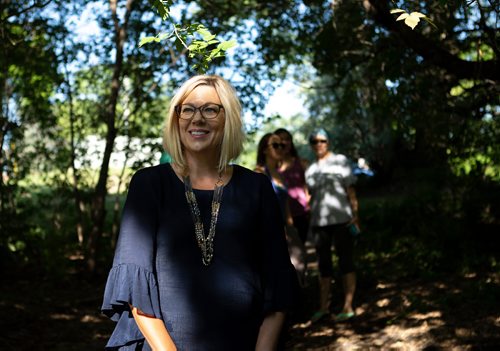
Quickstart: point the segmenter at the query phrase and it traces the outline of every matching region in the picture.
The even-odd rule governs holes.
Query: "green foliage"
[[[66,211],[63,216],[62,209],[68,209],[66,205],[70,195],[59,192],[55,194],[48,187],[28,188],[21,187],[16,198],[16,211],[9,220],[11,229],[4,237],[6,247],[14,259],[19,270],[28,268],[37,272],[42,275],[61,276],[66,273],[67,263],[66,249],[71,241],[67,236],[72,230],[72,218],[74,214],[70,211]]]
[[[170,8],[173,4],[173,1],[167,0],[152,0],[152,4],[154,8],[158,11],[158,13],[162,19],[162,20],[166,20],[169,18]]]
[[[55,51],[55,42],[49,21],[37,12],[32,16],[19,10],[17,4],[7,2],[0,5],[0,30],[1,34],[0,45],[0,104],[0,247],[1,255],[0,264],[20,265],[25,261],[11,251],[36,250],[36,246],[26,246],[22,238],[29,228],[26,222],[27,216],[19,206],[19,199],[22,194],[19,184],[30,171],[33,159],[28,156],[35,154],[47,155],[46,144],[40,141],[29,144],[25,137],[31,127],[44,130],[46,137],[52,137],[56,132],[52,129],[55,120],[50,108],[54,89],[60,81],[60,76],[57,71],[57,63]],[[30,23],[36,23],[35,27]]]
[[[92,168],[91,158],[101,160],[100,154],[90,155],[89,140],[103,139],[110,130],[126,142],[120,145],[127,161],[108,180],[109,188],[126,185],[130,170],[156,163],[154,152],[162,149],[158,140],[172,91],[190,74],[192,66],[201,71],[222,72],[235,85],[243,103],[245,115],[251,115],[248,151],[239,161],[253,169],[255,143],[263,129],[287,126],[295,133],[300,155],[311,156],[305,137],[313,127],[323,126],[333,134],[332,148],[352,158],[365,157],[377,175],[372,184],[379,192],[390,184],[400,190],[375,199],[366,210],[366,235],[371,235],[381,252],[371,253],[404,270],[404,259],[412,264],[409,274],[421,274],[445,267],[498,267],[498,259],[487,250],[498,223],[498,191],[500,159],[499,95],[495,76],[487,76],[499,56],[491,19],[497,15],[493,8],[466,1],[393,2],[392,8],[408,9],[404,21],[417,11],[430,17],[438,30],[425,25],[409,30],[390,14],[391,1],[332,1],[324,0],[232,1],[221,0],[180,2],[180,20],[173,21],[169,14],[173,1],[152,1],[159,16],[152,16],[148,2],[135,2],[129,17],[124,18],[125,8],[118,9],[115,18],[103,2],[50,2],[45,12],[37,7],[20,13],[13,2],[2,6],[0,73],[2,111],[0,116],[1,146],[0,231],[9,235],[0,237],[1,260],[12,262],[57,268],[67,253],[81,250],[74,228],[79,220],[89,232],[89,202],[100,170]],[[264,114],[264,106],[279,80],[291,76],[304,89],[311,117],[296,116],[289,122]],[[81,43],[70,21],[87,6],[100,28]],[[117,64],[114,20],[127,25],[122,61]],[[114,220],[109,202],[105,230],[99,244],[107,248],[113,244],[110,228]],[[479,242],[471,246],[470,235],[484,233]],[[76,199],[81,194],[82,218],[78,218]],[[228,55],[235,42],[222,37],[244,43]],[[159,33],[165,23],[169,29],[151,38],[151,33]],[[119,86],[116,100],[112,101],[112,90]],[[115,120],[108,124],[111,112],[115,112]]]
[[[192,69],[204,74],[209,68],[210,63],[217,58],[223,57],[229,49],[236,45],[236,40],[224,41],[219,41],[203,24],[195,23],[185,25],[177,24],[170,15],[170,8],[174,3],[170,1],[153,0],[153,5],[162,19],[169,22],[172,27],[172,31],[168,33],[160,33],[155,36],[142,37],[139,43],[139,47],[154,42],[159,43],[165,40],[174,39],[174,46],[180,49],[183,48],[187,49],[189,53],[189,57],[198,59],[198,63],[194,64]]]
[[[500,213],[500,187],[498,183],[481,181],[473,177],[469,177],[467,182],[462,178],[440,174],[434,170],[423,169],[406,175],[390,186],[381,188],[372,182],[364,186],[358,191],[363,232],[360,241],[359,251],[364,253],[363,262],[368,265],[368,270],[376,275],[377,267],[370,267],[373,262],[386,262],[384,269],[399,277],[428,278],[449,273],[454,274],[463,274],[471,272],[498,272],[499,267],[495,264],[499,259],[497,247],[500,242],[498,234],[500,227],[498,220]],[[428,173],[435,174],[432,179]]]
[[[479,154],[474,154],[467,158],[459,158],[451,159],[450,162],[456,175],[459,176],[481,175],[483,179],[488,179],[493,181],[500,182],[500,165],[496,164],[493,160],[489,155],[485,154],[477,153]],[[493,151],[490,147],[489,152]]]
[[[125,143],[120,146],[128,166],[139,167],[154,162],[155,151],[162,147],[158,141],[166,108],[167,94],[175,84],[174,78],[159,84],[159,75],[168,70],[157,48],[140,49],[135,45],[125,45],[123,61],[119,64],[121,71],[115,82],[124,88],[118,91],[115,104],[111,99],[111,87],[118,64],[109,53],[115,51],[113,36],[114,27],[107,25],[114,20],[108,11],[98,11],[94,13],[103,26],[94,39],[80,44],[70,29],[72,21],[66,20],[69,13],[78,9],[76,4],[53,2],[50,9],[59,15],[60,23],[53,16],[43,12],[24,13],[20,18],[26,21],[25,28],[36,28],[38,34],[48,31],[52,34],[34,36],[38,41],[33,44],[29,39],[31,34],[26,34],[27,39],[19,43],[29,43],[29,50],[22,45],[11,45],[5,48],[9,60],[7,81],[14,88],[2,84],[2,93],[13,91],[14,95],[2,100],[2,111],[10,111],[7,121],[16,121],[7,132],[8,144],[1,134],[2,146],[7,145],[7,161],[1,163],[2,177],[10,183],[9,187],[2,185],[0,217],[11,219],[8,225],[2,220],[1,231],[7,230],[12,234],[0,241],[0,246],[9,256],[27,266],[40,265],[49,272],[57,273],[57,266],[64,270],[62,261],[67,261],[69,254],[61,254],[61,250],[82,255],[91,225],[90,206],[99,173],[94,164],[102,162],[102,149],[91,155],[92,140],[102,141],[112,126]],[[152,24],[139,3],[129,18],[127,37],[136,41]],[[110,185],[119,183],[116,178],[130,176],[127,172],[118,175],[112,170],[113,180]],[[116,117],[113,123],[109,123],[109,117],[114,108]],[[26,203],[23,196],[27,192],[34,200]],[[43,208],[39,215],[33,210],[35,205]],[[76,236],[77,226],[82,228],[82,237]],[[39,189],[47,189],[48,198],[42,200],[44,192]],[[134,157],[134,154],[146,153],[149,147],[152,153]],[[57,199],[61,199],[66,207],[62,210]],[[42,17],[39,28],[32,24]],[[127,183],[127,179],[121,179],[121,188]],[[37,189],[30,195],[30,188]],[[143,137],[147,140],[138,143]],[[9,189],[8,195],[3,189]]]
[[[16,212],[11,214],[6,229],[6,235],[2,235],[0,249],[5,255],[0,262],[3,270],[13,270],[13,273],[26,270],[51,279],[61,278],[70,272],[81,272],[83,250],[78,244],[76,229],[77,218],[74,208],[72,190],[63,184],[55,184],[49,187],[45,185],[27,185],[19,188],[19,193],[17,197]],[[105,234],[100,246],[102,250],[99,260],[104,262],[103,266],[108,263],[113,251],[110,238],[113,223],[109,216],[104,228]],[[92,193],[92,188],[80,189],[85,206],[89,206]],[[107,209],[111,214],[114,204],[114,199],[109,198],[107,204]],[[119,207],[122,207],[124,199],[123,193],[120,197]]]

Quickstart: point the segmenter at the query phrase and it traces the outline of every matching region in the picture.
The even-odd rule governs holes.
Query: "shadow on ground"
[[[312,325],[308,319],[317,306],[317,278],[313,261],[315,256],[309,255],[311,271],[308,287],[303,291],[303,304],[299,312],[292,320],[287,345],[287,350],[378,350],[500,350],[500,277],[498,273],[481,274],[471,273],[463,275],[435,277],[431,279],[391,276],[390,271],[384,272],[383,268],[374,276],[363,275],[361,266],[356,297],[356,318],[337,324],[333,318],[326,318]],[[331,309],[333,315],[341,309],[342,298],[340,283],[333,281],[334,290]]]
[[[308,319],[316,307],[317,295],[316,272],[311,255],[310,273],[307,287],[302,291],[303,303],[290,322],[286,339],[286,350],[364,350],[368,349],[423,350],[500,350],[500,312],[498,298],[500,294],[500,275],[491,273],[487,274],[471,273],[461,276],[449,276],[424,280],[393,276],[387,272],[378,272],[376,277],[360,272],[356,303],[356,318],[342,323],[335,323],[330,317],[312,325]],[[18,279],[3,280],[0,290],[0,350],[76,350],[102,350],[115,325],[99,313],[104,284],[101,280],[90,283],[76,277],[69,276],[56,283],[26,276]],[[339,311],[341,300],[341,287],[334,281],[332,312]]]

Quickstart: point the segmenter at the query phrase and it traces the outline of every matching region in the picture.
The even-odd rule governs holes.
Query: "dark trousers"
[[[312,231],[315,245],[318,262],[318,266],[321,277],[333,277],[333,267],[331,247],[333,242],[339,261],[339,268],[342,275],[349,273],[354,272],[355,268],[353,259],[354,239],[353,235],[348,231],[347,223],[338,224],[318,227],[312,227]]]
[[[309,214],[305,214],[297,216],[293,216],[294,227],[297,229],[299,236],[302,241],[302,243],[305,243],[307,239],[308,229],[309,231]]]

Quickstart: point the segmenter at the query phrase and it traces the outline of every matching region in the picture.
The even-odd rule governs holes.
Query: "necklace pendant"
[[[196,197],[193,191],[189,176],[184,178],[185,192],[186,199],[189,206],[194,225],[195,236],[197,244],[201,251],[202,258],[202,262],[206,267],[211,263],[214,253],[214,243],[215,231],[222,198],[223,186],[219,186],[219,183],[222,183],[222,178],[220,173],[219,178],[214,187],[214,192],[211,205],[211,218],[209,231],[208,235],[205,236],[204,228],[199,208],[196,199]]]

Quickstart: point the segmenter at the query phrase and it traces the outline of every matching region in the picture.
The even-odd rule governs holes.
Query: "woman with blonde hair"
[[[123,212],[121,228],[113,264],[106,286],[102,311],[118,323],[106,347],[116,350],[275,350],[286,311],[293,305],[292,287],[297,281],[289,260],[280,208],[267,177],[231,163],[241,153],[244,138],[240,102],[233,87],[220,76],[199,75],[186,81],[172,99],[164,133],[164,148],[172,158],[171,163],[139,170],[132,178]]]

